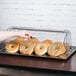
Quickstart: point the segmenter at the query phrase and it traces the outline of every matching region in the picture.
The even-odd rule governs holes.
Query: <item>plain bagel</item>
[[[19,43],[15,41],[10,41],[8,42],[7,42],[5,47],[8,53],[16,53],[18,51],[19,47]]]

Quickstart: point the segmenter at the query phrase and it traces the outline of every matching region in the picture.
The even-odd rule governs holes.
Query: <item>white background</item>
[[[0,0],[0,29],[6,29],[10,26],[23,26],[27,27],[25,26],[32,27],[38,27],[42,28],[47,27],[51,29],[57,29],[62,30],[66,29],[71,31],[72,35],[72,44],[75,45],[76,45],[76,0]]]

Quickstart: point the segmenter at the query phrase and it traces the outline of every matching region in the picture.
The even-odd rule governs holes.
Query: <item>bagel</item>
[[[39,42],[40,41],[36,38],[31,38],[30,37],[29,42],[33,44],[34,48]]]
[[[51,40],[45,40],[41,42],[45,43],[48,47],[52,42],[53,44],[53,41]]]
[[[5,46],[6,51],[9,53],[16,53],[18,51],[19,47],[19,43],[15,41],[9,41],[11,42],[7,42]]]
[[[62,43],[60,42],[54,42],[56,43],[52,43],[48,48],[48,52],[47,50],[48,55],[53,56],[55,57],[60,55],[61,54],[65,53],[66,49]]]
[[[24,39],[23,37],[18,37],[14,40],[21,41],[25,40]]]
[[[62,42],[56,42],[54,43],[61,44],[65,47],[65,49],[68,49],[69,47],[67,43],[63,43],[63,45]]]
[[[47,45],[44,43],[39,43],[35,46],[34,50],[35,54],[39,56],[40,56],[44,55],[47,51]]]
[[[28,40],[27,39],[22,37],[18,37],[14,40],[17,41],[20,45],[26,41],[24,40]]]
[[[65,48],[68,50],[69,49],[70,49],[69,45],[67,43],[63,43]]]
[[[20,49],[19,50],[21,54],[26,55],[31,55],[33,52],[33,45],[31,43],[27,42],[25,44],[24,42],[21,46],[20,44]]]

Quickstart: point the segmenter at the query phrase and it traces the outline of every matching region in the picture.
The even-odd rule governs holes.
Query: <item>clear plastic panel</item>
[[[66,30],[60,31],[62,30],[52,30],[48,28],[47,29],[45,28],[39,28],[25,27],[11,27],[6,30],[16,30],[14,31],[21,30],[28,30],[31,36],[34,37],[38,38],[41,42],[42,41],[47,39],[51,40],[55,42],[61,42],[65,44],[64,46],[66,47],[66,45],[68,45],[66,49],[68,51],[70,51],[70,46],[72,46],[71,39],[71,35],[70,31]]]

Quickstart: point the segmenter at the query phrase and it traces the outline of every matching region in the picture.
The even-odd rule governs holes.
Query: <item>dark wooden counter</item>
[[[43,69],[54,70],[67,71],[76,72],[76,53],[75,53],[67,60],[60,60],[54,59],[40,58],[30,57],[22,56],[8,55],[1,55],[0,53],[0,64],[5,65],[18,66],[24,67],[35,68]]]

